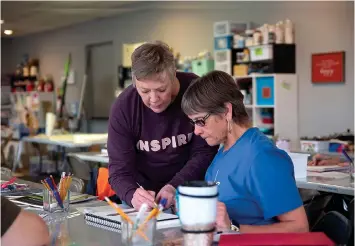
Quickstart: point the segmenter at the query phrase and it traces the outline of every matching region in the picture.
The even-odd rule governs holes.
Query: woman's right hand
[[[144,189],[140,188],[137,188],[135,192],[131,201],[133,207],[138,211],[143,203],[146,203],[148,206],[148,210],[150,210],[154,208],[155,206],[155,192],[153,191],[148,191]]]

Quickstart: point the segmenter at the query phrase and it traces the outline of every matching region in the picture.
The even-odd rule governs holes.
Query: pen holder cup
[[[43,210],[51,213],[60,212],[67,212],[69,211],[70,197],[70,192],[68,189],[68,191],[63,200],[64,201],[61,201],[59,193],[55,194],[54,194],[47,189],[44,189],[43,192]],[[59,202],[58,200],[59,198]]]
[[[69,224],[68,218],[65,219],[60,221],[56,221],[55,223],[51,223],[47,225],[49,230],[49,232],[51,239],[52,244],[50,245],[74,245],[70,243],[71,239],[70,237]]]
[[[144,224],[145,220],[149,213],[146,213],[142,218],[137,224],[138,226],[133,225],[132,222],[135,224],[137,220],[136,219],[136,215],[128,215],[130,222],[122,218],[121,227],[121,234],[122,244],[126,246],[143,246],[154,245],[154,237],[156,230],[156,219],[155,217],[149,220]]]

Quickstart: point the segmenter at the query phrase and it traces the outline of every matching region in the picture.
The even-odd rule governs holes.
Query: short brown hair
[[[191,84],[183,95],[181,106],[185,114],[190,115],[204,112],[217,115],[225,112],[226,110],[225,103],[232,103],[232,118],[234,122],[240,125],[244,125],[249,124],[249,117],[246,111],[243,101],[244,97],[233,78],[227,73],[220,71],[213,71],[197,79],[193,82]]]
[[[141,79],[151,78],[156,76],[164,72],[167,72],[167,74],[172,80],[175,75],[175,65],[174,56],[170,50],[168,45],[160,41],[156,41],[152,43],[146,43],[136,48],[131,57],[132,63],[132,70],[133,80],[136,79],[140,80]]]

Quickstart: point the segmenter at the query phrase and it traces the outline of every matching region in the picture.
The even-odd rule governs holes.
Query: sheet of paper
[[[30,203],[19,201],[12,199],[11,201],[17,204],[27,205],[33,207],[37,208],[41,208],[44,206],[40,205],[30,204]]]

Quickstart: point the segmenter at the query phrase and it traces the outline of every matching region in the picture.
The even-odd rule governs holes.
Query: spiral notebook
[[[121,216],[114,212],[112,212],[112,207],[107,207],[106,211],[102,211],[85,210],[84,215],[87,225],[98,227],[100,228],[117,232],[120,232],[121,226]],[[180,221],[177,215],[161,212],[157,218],[157,229],[162,229],[180,226]],[[139,213],[132,209],[127,209],[129,210],[125,210],[125,213],[132,215]]]

